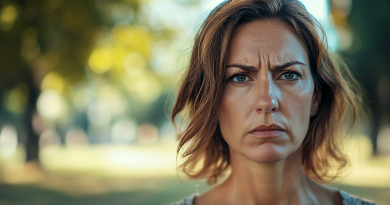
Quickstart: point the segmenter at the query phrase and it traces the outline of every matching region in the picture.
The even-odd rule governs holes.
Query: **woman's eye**
[[[248,76],[244,75],[235,75],[232,79],[234,80],[232,81],[239,82],[244,82],[248,80]]]
[[[294,80],[298,77],[300,76],[296,73],[294,72],[287,72],[282,74],[282,79],[290,80]]]

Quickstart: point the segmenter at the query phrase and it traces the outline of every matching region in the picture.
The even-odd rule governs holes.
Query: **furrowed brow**
[[[297,65],[302,65],[306,66],[306,64],[298,61],[292,61],[294,62],[290,62],[280,65],[274,66],[272,70],[277,70],[286,68],[291,66],[295,65],[299,64]]]
[[[232,65],[227,65],[226,68],[232,67],[236,67],[246,71],[254,71],[258,70],[256,68],[252,66],[248,66],[237,64],[230,64]]]

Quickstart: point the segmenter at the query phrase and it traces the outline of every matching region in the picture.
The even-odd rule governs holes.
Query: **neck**
[[[231,193],[229,201],[235,204],[305,204],[317,202],[309,188],[313,185],[313,182],[304,175],[301,165],[301,150],[299,149],[298,151],[281,161],[273,163],[260,163],[254,162],[238,154],[231,156],[232,173],[229,177],[221,186],[225,187],[225,190]]]

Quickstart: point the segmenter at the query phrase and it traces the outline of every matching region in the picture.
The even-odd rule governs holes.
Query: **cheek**
[[[219,111],[219,118],[218,116],[221,132],[225,139],[230,137],[228,136],[236,136],[242,134],[242,129],[245,125],[245,119],[248,119],[248,115],[250,114],[251,106],[251,100],[249,97],[249,92],[242,90],[239,93],[237,89],[232,89],[227,86],[224,91],[221,101]]]
[[[281,102],[280,110],[287,119],[294,133],[293,133],[296,137],[300,137],[304,138],[308,129],[309,124],[310,120],[310,114],[313,92],[314,89],[310,82],[301,86],[299,86],[295,89],[289,90],[284,91],[282,95],[283,96],[283,102]]]

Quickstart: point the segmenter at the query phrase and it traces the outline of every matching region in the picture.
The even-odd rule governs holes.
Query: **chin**
[[[260,163],[273,163],[278,162],[285,159],[286,158],[292,153],[288,148],[279,146],[271,143],[265,143],[267,144],[262,144],[260,147],[256,148],[249,158],[253,161]]]

